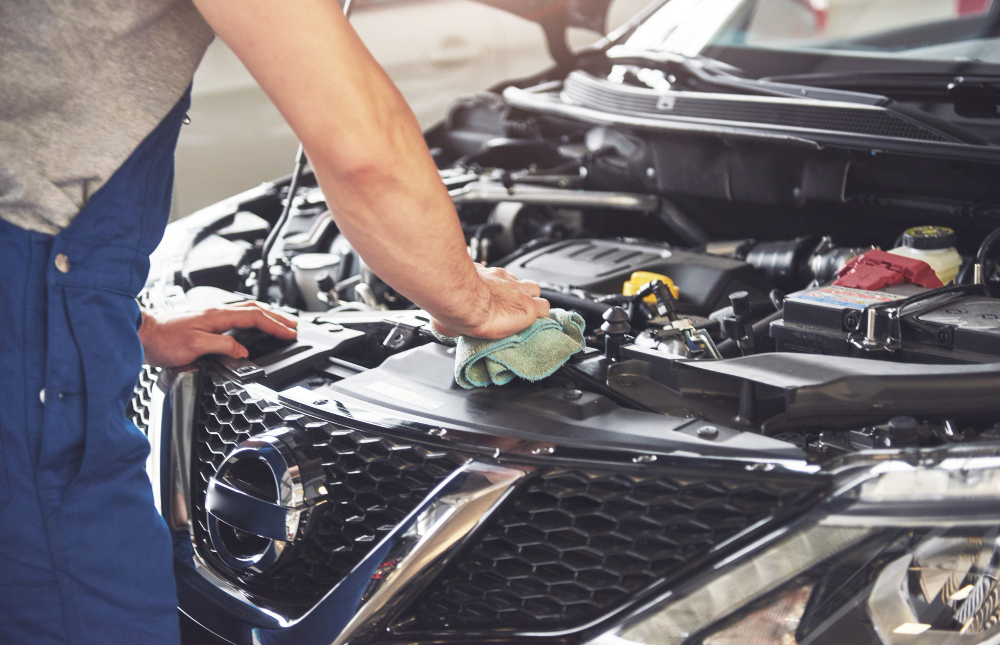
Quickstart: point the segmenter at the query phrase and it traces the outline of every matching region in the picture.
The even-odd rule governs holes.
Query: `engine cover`
[[[648,271],[668,276],[680,290],[678,310],[684,313],[703,315],[729,305],[728,294],[745,289],[753,302],[767,302],[770,288],[752,265],[739,260],[670,248],[663,245],[594,239],[582,239],[556,243],[520,256],[504,267],[519,278],[533,280],[544,286],[582,289],[589,292],[604,294],[620,294],[624,284],[634,271]]]

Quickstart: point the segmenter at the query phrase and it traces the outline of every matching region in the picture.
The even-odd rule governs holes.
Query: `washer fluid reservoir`
[[[889,253],[924,261],[931,266],[942,283],[946,285],[956,278],[963,259],[954,247],[955,241],[955,232],[950,228],[935,226],[921,226],[908,229],[903,234],[902,246],[890,250]]]

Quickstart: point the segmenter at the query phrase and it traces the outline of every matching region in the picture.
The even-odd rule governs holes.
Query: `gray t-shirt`
[[[69,224],[94,192],[101,187],[179,100],[190,83],[195,70],[214,34],[189,0],[100,0],[67,2],[60,0],[0,0],[0,217],[20,227],[53,235]]]

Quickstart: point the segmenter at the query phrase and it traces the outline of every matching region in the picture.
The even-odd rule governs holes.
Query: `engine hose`
[[[752,330],[755,346],[760,347],[769,334],[770,323],[781,318],[783,310],[778,310],[752,324]],[[739,348],[735,339],[727,339],[717,344],[717,349],[724,358],[732,358],[741,356]]]
[[[602,319],[605,312],[612,307],[612,304],[596,302],[560,292],[554,290],[541,288],[541,297],[549,301],[552,306],[569,310],[576,310],[592,321]]]
[[[268,303],[268,292],[271,282],[270,267],[270,257],[272,249],[282,233],[290,217],[290,213],[293,205],[306,162],[306,157],[303,145],[300,144],[297,151],[295,163],[289,186],[287,195],[282,212],[265,239],[262,251],[262,263],[258,272],[255,297],[260,300]]]
[[[996,242],[1000,239],[1000,228],[997,228],[987,235],[980,246],[977,253],[976,262],[980,265],[984,264],[987,259],[991,249]]]

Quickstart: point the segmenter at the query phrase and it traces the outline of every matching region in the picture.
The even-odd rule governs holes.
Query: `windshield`
[[[829,57],[851,56],[872,59],[901,59],[948,62],[1000,64],[1000,4],[991,0],[670,0],[632,32],[622,44],[631,49],[679,53],[689,56],[710,55],[717,49],[820,54]]]

